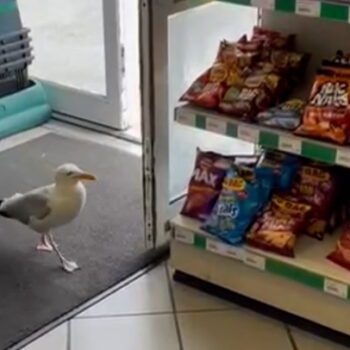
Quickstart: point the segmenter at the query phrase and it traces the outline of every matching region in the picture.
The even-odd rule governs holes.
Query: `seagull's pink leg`
[[[37,251],[46,252],[52,252],[53,250],[53,248],[51,244],[47,235],[48,234],[42,234],[41,237],[40,241],[36,248]]]

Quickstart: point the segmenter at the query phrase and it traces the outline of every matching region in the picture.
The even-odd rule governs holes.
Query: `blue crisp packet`
[[[295,156],[288,154],[280,152],[274,151],[267,151],[260,165],[263,168],[269,168],[273,171],[274,183],[274,188],[279,191],[284,191],[289,189],[300,165],[299,159]]]
[[[270,195],[272,186],[272,171],[268,168],[259,168],[247,171],[243,171],[236,167],[232,167],[228,172],[223,183],[223,187],[218,200],[210,216],[202,227],[202,229],[228,243],[234,245],[242,243],[246,232],[255,217],[259,211],[266,203]]]

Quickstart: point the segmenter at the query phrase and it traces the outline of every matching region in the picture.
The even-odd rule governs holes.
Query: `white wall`
[[[215,58],[219,44],[222,39],[235,40],[245,33],[251,33],[253,27],[257,21],[257,10],[251,7],[240,6],[222,3],[213,3],[190,10],[170,17],[168,23],[169,27],[169,45],[168,49],[169,55],[169,122],[170,152],[169,156],[170,162],[170,198],[173,198],[183,192],[187,185],[193,166],[196,146],[209,150],[214,150],[228,154],[252,152],[253,146],[244,142],[179,125],[173,122],[174,108],[178,103],[178,99],[190,85],[194,79],[212,64]]]

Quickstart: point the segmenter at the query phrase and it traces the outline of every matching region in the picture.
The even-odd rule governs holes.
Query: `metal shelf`
[[[339,146],[334,144],[297,136],[290,132],[285,132],[280,130],[242,122],[238,119],[232,118],[214,111],[206,110],[186,105],[175,109],[175,121],[181,124],[208,131],[260,145],[266,148],[278,150],[302,156],[314,160],[350,168],[350,146]]]
[[[249,6],[276,11],[310,17],[319,18],[330,20],[336,20],[344,22],[350,22],[350,11],[349,13],[350,4],[343,1],[330,1],[308,0],[219,0],[222,2],[241,5]],[[196,5],[200,5],[206,1],[195,0]]]
[[[350,272],[334,264],[325,258],[336,246],[336,235],[328,237],[322,242],[317,241],[311,238],[305,236],[300,238],[297,244],[295,258],[287,258],[245,246],[239,247],[232,246],[224,243],[200,229],[200,224],[198,221],[179,215],[171,221],[173,235],[173,239],[178,242],[189,245],[198,249],[210,252],[216,255],[240,262],[247,266],[279,276],[334,296],[350,301]]]

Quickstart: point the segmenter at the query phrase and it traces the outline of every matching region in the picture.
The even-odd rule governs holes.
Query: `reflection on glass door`
[[[224,39],[235,42],[243,33],[249,33],[256,23],[257,15],[255,8],[245,7],[239,7],[224,3],[214,3],[180,13],[170,17],[168,22],[169,74],[169,184],[169,200],[173,201],[184,193],[193,168],[194,159],[196,154],[196,146],[206,150],[213,150],[225,154],[248,154],[253,152],[253,145],[248,143],[216,135],[212,133],[180,125],[174,122],[174,109],[178,104],[179,98],[196,78],[211,66],[216,56],[220,41]]]
[[[122,119],[121,97],[122,93],[122,68],[119,20],[119,0],[47,0],[39,2],[35,0],[17,0],[23,21],[26,26],[31,28],[35,53],[35,60],[31,69],[30,74],[43,81],[47,89],[50,101],[55,111],[94,123],[119,129],[123,129],[125,125]]]
[[[103,95],[106,95],[105,72],[105,59],[103,37],[103,9],[101,0],[46,0],[37,5],[38,1],[20,0],[18,2],[24,23],[30,25],[34,42],[36,59],[33,63],[32,74],[41,79],[55,82],[59,84]]]

